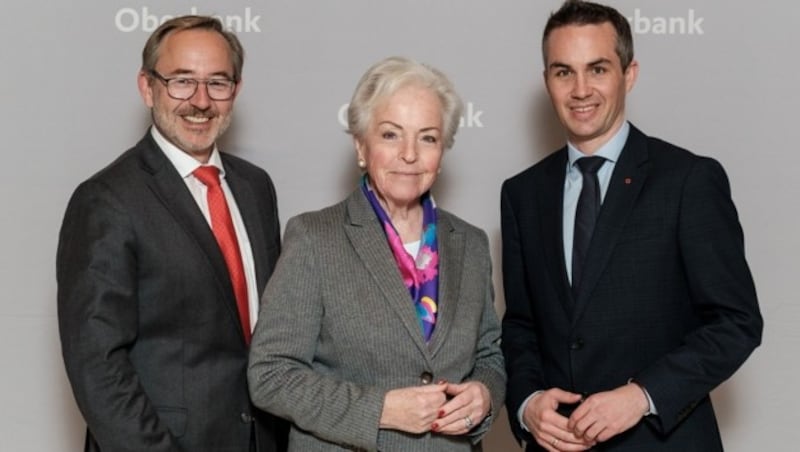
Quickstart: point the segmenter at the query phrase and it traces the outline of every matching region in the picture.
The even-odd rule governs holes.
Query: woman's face
[[[442,105],[435,93],[426,88],[410,85],[399,89],[373,109],[371,121],[364,136],[354,138],[358,157],[366,162],[366,170],[376,194],[387,209],[407,208],[418,202],[422,194],[430,189],[437,177],[443,153],[442,130]]]

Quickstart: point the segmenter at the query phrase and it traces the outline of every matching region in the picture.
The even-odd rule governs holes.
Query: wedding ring
[[[470,416],[468,415],[464,418],[464,422],[467,429],[471,429],[474,424]]]
[[[551,446],[554,447],[558,444],[560,440],[558,438],[554,438],[552,442],[551,441]]]

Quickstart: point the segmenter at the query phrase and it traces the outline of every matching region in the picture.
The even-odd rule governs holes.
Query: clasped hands
[[[572,451],[580,451],[589,449],[598,443],[603,442],[631,428],[640,421],[649,408],[649,402],[640,387],[634,383],[629,383],[614,390],[596,393],[583,400],[581,395],[554,388],[537,394],[528,401],[523,414],[523,421],[540,446],[551,452]],[[574,404],[581,402],[568,418],[556,412],[560,404]]]
[[[463,435],[481,423],[490,411],[491,401],[489,390],[483,383],[473,381],[457,384],[442,381],[433,384],[394,389],[386,393],[380,421],[380,428],[398,430],[413,433],[422,433],[430,431],[448,435]]]

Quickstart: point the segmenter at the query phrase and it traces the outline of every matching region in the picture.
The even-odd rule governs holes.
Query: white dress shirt
[[[218,150],[215,144],[207,164],[219,168],[221,185],[231,215],[241,254],[247,287],[250,324],[251,333],[257,319],[259,302],[256,280],[254,259],[248,235],[235,199],[227,183],[225,170]],[[207,187],[191,173],[203,164],[171,143],[160,133],[156,127],[151,127],[151,135],[183,179],[190,192],[211,228],[211,221],[207,200]]]

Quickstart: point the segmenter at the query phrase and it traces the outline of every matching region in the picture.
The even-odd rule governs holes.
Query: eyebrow
[[[571,69],[571,66],[565,63],[556,62],[552,62],[548,67],[548,70],[557,69]]]
[[[587,67],[592,67],[605,64],[612,64],[612,62],[609,58],[601,57],[586,64]],[[548,67],[549,70],[556,69],[573,69],[569,64],[558,62],[552,62]]]
[[[181,69],[179,68],[169,73],[170,76],[194,76],[196,75],[194,71],[186,69]],[[224,71],[217,71],[212,73],[208,76],[209,78],[214,77],[224,77],[232,80],[233,76]]]
[[[377,124],[379,125],[383,125],[385,124],[390,125],[399,129],[404,130],[404,128],[400,125],[389,120],[384,120]],[[429,126],[431,127],[426,127],[419,130],[420,132],[439,131],[439,127],[433,126]]]
[[[605,64],[612,64],[611,60],[607,58],[600,58],[598,59],[593,61],[588,64],[587,66],[595,66]]]

